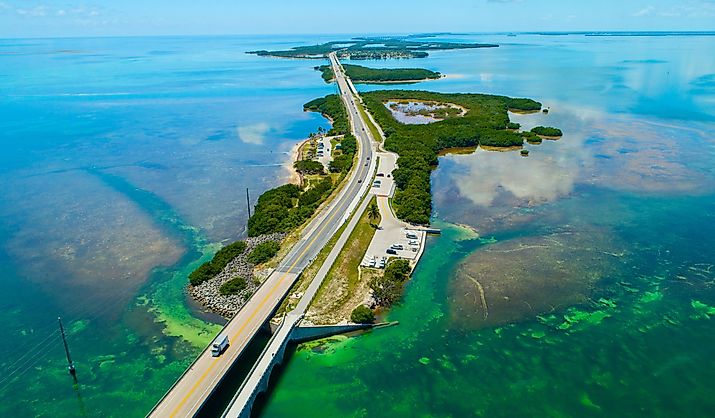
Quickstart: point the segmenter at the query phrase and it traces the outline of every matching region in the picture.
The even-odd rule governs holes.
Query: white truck
[[[222,334],[217,337],[213,342],[211,348],[211,352],[213,357],[217,357],[221,355],[223,351],[227,348],[229,344],[229,340],[227,335]]]

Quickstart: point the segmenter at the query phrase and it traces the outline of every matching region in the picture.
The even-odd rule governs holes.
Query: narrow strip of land
[[[372,154],[370,139],[364,124],[357,114],[357,109],[353,100],[347,100],[349,117],[353,123],[360,146],[355,168],[346,185],[337,197],[305,228],[303,236],[235,317],[230,320],[221,333],[228,336],[230,345],[220,357],[212,357],[210,348],[205,349],[148,415],[152,417],[181,417],[194,416],[251,340],[260,327],[267,322],[301,272],[318,253],[356,207],[366,188]],[[344,79],[338,83],[344,95],[348,95],[348,86]]]

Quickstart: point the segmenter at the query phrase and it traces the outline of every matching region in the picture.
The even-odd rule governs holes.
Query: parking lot
[[[382,152],[380,153],[376,153],[376,157],[379,158],[379,161],[377,173],[372,189],[373,194],[380,196],[391,196],[394,191],[394,182],[392,176],[392,172],[396,166],[396,154],[390,153]]]
[[[425,239],[425,232],[421,230],[410,229],[408,225],[394,217],[388,205],[388,198],[383,196],[378,196],[377,200],[380,210],[382,218],[379,227],[374,236],[366,252],[362,265],[368,267],[381,268],[380,261],[392,257],[407,259],[412,261],[416,261],[421,252]]]
[[[333,137],[324,136],[318,140],[316,156],[317,161],[321,162],[324,166],[327,172],[329,168],[329,164],[332,159],[332,149],[331,140]]]

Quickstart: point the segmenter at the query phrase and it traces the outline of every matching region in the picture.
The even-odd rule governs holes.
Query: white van
[[[219,335],[212,344],[211,348],[211,352],[213,357],[217,357],[221,355],[224,350],[228,347],[229,343],[228,336],[226,335]]]

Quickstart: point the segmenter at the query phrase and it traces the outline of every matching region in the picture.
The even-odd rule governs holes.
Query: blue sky
[[[224,34],[355,33],[407,33],[445,31],[460,32],[612,30],[715,30],[715,0],[443,0],[439,1],[369,0],[352,1],[340,0],[265,0],[261,1],[229,0],[198,1],[194,0],[43,0],[0,0],[0,37],[131,35]]]

